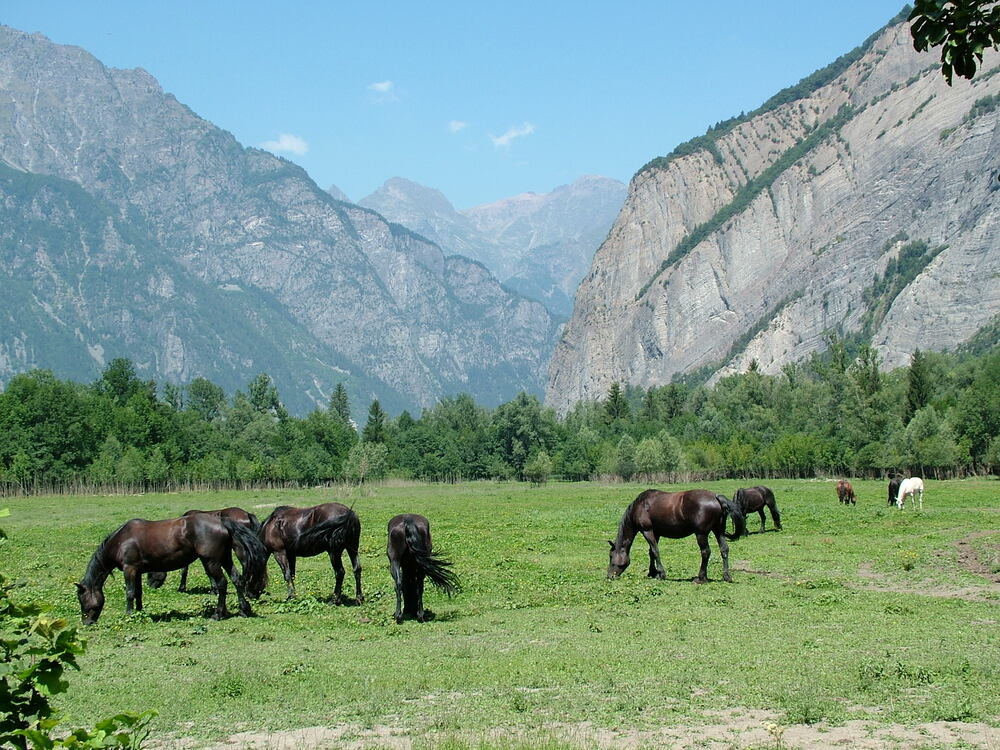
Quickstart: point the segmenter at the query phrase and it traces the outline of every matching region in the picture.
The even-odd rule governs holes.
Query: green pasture
[[[242,731],[322,726],[389,727],[434,745],[433,738],[487,734],[499,727],[529,736],[540,727],[563,725],[639,729],[702,721],[711,712],[741,709],[769,710],[787,724],[868,719],[878,724],[955,720],[1000,724],[1000,488],[996,481],[928,482],[923,512],[886,507],[884,484],[858,481],[858,507],[840,506],[831,481],[771,481],[786,530],[759,534],[759,517],[747,519],[752,535],[730,544],[735,583],[721,583],[721,561],[713,538],[709,585],[693,584],[700,558],[694,538],[660,541],[668,581],[649,580],[645,541],[636,539],[632,565],[618,581],[606,581],[608,546],[622,512],[643,485],[482,483],[98,497],[43,497],[6,500],[13,514],[1,522],[11,539],[0,551],[0,568],[25,583],[19,597],[47,602],[56,614],[79,621],[74,588],[99,540],[128,518],[170,518],[188,509],[239,505],[265,518],[275,504],[309,505],[332,500],[353,504],[362,521],[363,606],[328,605],[334,579],[326,556],[299,560],[297,600],[287,602],[276,562],[269,562],[270,586],[252,619],[207,620],[211,598],[203,572],[192,568],[188,594],[176,593],[176,573],[161,590],[144,590],[145,612],[126,618],[121,573],[107,581],[108,602],[100,622],[85,631],[89,646],[69,693],[58,701],[73,724],[124,711],[157,710],[153,734],[213,740]],[[403,511],[425,514],[430,520],[436,549],[454,562],[465,589],[451,601],[430,588],[425,601],[436,617],[426,624],[392,621],[394,596],[384,554],[387,519]],[[724,481],[705,485],[729,495],[744,482]]]

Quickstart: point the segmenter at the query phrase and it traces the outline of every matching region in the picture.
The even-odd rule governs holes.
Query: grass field
[[[270,561],[270,587],[252,619],[206,620],[212,599],[202,572],[192,567],[189,594],[176,593],[176,573],[161,590],[145,590],[145,612],[126,618],[121,574],[108,579],[108,603],[99,624],[85,630],[89,648],[61,706],[75,724],[125,710],[155,709],[154,736],[210,742],[241,732],[273,732],[309,727],[335,728],[325,743],[422,747],[537,746],[665,746],[664,727],[686,727],[692,748],[703,724],[724,747],[795,747],[794,735],[767,734],[760,722],[813,728],[833,740],[838,725],[864,727],[870,739],[881,728],[918,727],[944,721],[978,726],[979,742],[1000,749],[1000,629],[1000,484],[994,481],[928,482],[923,512],[887,508],[882,483],[857,482],[858,507],[839,506],[831,481],[772,481],[786,530],[759,534],[759,517],[747,519],[752,535],[730,545],[735,584],[724,584],[715,539],[707,586],[691,583],[700,559],[694,538],[660,541],[668,581],[648,580],[645,542],[637,538],[631,567],[616,581],[605,580],[609,540],[626,505],[645,487],[634,485],[558,484],[535,488],[519,484],[415,485],[266,492],[12,499],[4,526],[11,540],[0,552],[0,567],[27,583],[19,596],[48,602],[56,614],[80,620],[73,588],[100,539],[130,517],[173,517],[188,509],[239,505],[264,517],[275,504],[309,505],[336,499],[353,505],[361,518],[364,606],[327,605],[334,580],[326,556],[299,560],[298,599],[287,603],[277,564]],[[385,524],[403,510],[429,517],[437,550],[453,560],[465,590],[451,601],[430,589],[425,601],[436,617],[426,624],[392,621],[394,597],[385,556]],[[919,730],[919,747],[971,746]],[[724,481],[709,485],[731,496],[740,482]],[[250,734],[228,747],[258,743]]]

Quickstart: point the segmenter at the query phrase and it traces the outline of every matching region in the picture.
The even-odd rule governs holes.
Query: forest
[[[84,384],[58,378],[51,371],[37,370],[13,377],[0,395],[0,492],[78,491],[86,487],[162,489],[174,486],[313,485],[330,482],[364,482],[389,477],[435,481],[483,479],[532,481],[606,479],[670,481],[716,478],[846,476],[879,477],[902,472],[940,478],[1000,471],[1000,347],[975,344],[955,353],[913,352],[909,365],[885,373],[873,348],[832,336],[829,351],[768,376],[753,361],[746,372],[721,378],[713,384],[680,381],[649,389],[613,384],[603,399],[579,402],[563,418],[525,392],[491,410],[464,394],[444,398],[417,416],[405,411],[391,418],[374,399],[362,421],[352,420],[349,393],[339,384],[326,406],[301,417],[288,414],[270,377],[263,373],[231,396],[203,377],[182,385],[140,379],[129,359],[112,359],[95,382]]]

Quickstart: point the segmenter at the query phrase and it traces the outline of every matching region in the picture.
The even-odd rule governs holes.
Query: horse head
[[[630,563],[629,549],[623,544],[617,544],[613,541],[609,540],[610,549],[609,558],[609,565],[607,575],[608,579],[616,579],[623,573]]]
[[[105,597],[101,586],[86,585],[82,583],[76,583],[78,597],[81,609],[81,613],[84,625],[91,625],[97,621],[103,609],[105,601]]]

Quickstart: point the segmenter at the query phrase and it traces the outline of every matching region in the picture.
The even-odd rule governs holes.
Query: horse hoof
[[[395,614],[394,619],[397,624],[402,624],[403,620],[403,616],[401,615],[396,615]]]
[[[357,604],[360,605],[364,603],[365,599],[363,595],[358,595],[356,599]]]
[[[727,574],[723,576],[723,580],[728,583],[733,583],[733,580],[731,576]]]
[[[706,578],[696,578],[694,582],[697,584],[704,584],[708,583],[708,579]]]

